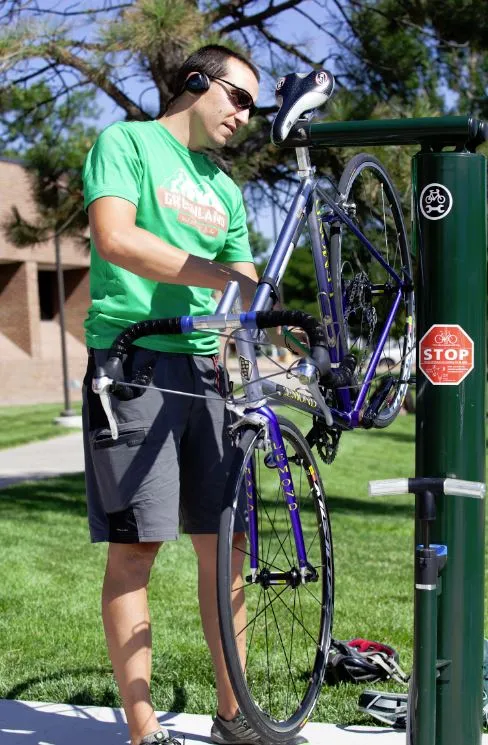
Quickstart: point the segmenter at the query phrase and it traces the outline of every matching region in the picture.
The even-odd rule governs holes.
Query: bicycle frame
[[[401,277],[385,262],[380,254],[337,202],[317,185],[307,148],[297,148],[300,182],[251,306],[252,311],[268,310],[272,306],[271,288],[280,284],[295,246],[306,221],[308,225],[318,291],[317,297],[322,321],[329,340],[329,352],[333,366],[337,366],[342,360],[347,351],[341,343],[335,344],[340,335],[330,265],[329,243],[325,232],[321,227],[321,220],[328,224],[341,224],[347,227],[388,273],[394,286],[392,293],[392,303],[377,346],[372,355],[357,397],[352,401],[349,389],[337,390],[338,407],[330,409],[334,422],[344,429],[353,429],[360,426],[360,413],[395,317],[404,290],[413,280],[409,277]],[[238,331],[236,335],[236,345],[241,368],[242,381],[249,402],[262,400],[264,396],[276,394],[286,397],[292,406],[322,416],[320,411],[311,398],[296,395],[288,389],[268,380],[263,386],[259,379],[258,368],[252,336],[247,331]],[[237,296],[236,288],[225,291],[216,313],[228,311],[233,307]],[[328,208],[327,215],[322,216],[317,213],[317,196]]]

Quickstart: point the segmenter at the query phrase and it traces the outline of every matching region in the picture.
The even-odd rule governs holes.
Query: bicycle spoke
[[[252,585],[256,583],[248,582],[236,588],[232,588],[232,593],[238,592],[239,591],[247,587],[249,587],[254,586]]]
[[[291,678],[297,699],[299,702],[299,697],[297,692],[295,683],[290,663],[287,658],[285,646],[283,642],[282,636],[280,632],[279,626],[273,606],[271,606],[271,610],[272,610],[279,638],[283,652],[288,668],[289,673]],[[285,606],[286,608],[286,603]]]
[[[269,656],[268,633],[267,610],[266,611],[267,606],[265,604],[265,631],[266,647],[267,667],[268,689],[268,707],[269,711],[272,711],[271,704],[271,688],[269,672]]]
[[[308,630],[301,622],[299,618],[295,614],[294,616],[299,624],[301,625],[304,630],[312,640],[317,648],[319,647],[315,639],[311,633]],[[280,599],[280,600],[289,613],[292,614],[292,612],[290,609],[279,595],[277,595],[275,599]]]
[[[317,603],[318,605],[322,606],[322,602],[317,598],[307,585],[306,583],[304,586],[307,591],[314,599]]]
[[[290,639],[290,668],[292,664],[293,648],[293,640],[295,620],[293,617],[292,623]],[[289,689],[289,682],[288,680],[287,690],[287,694],[285,710],[288,711]],[[293,610],[295,612],[297,593],[294,593]]]
[[[276,515],[278,509],[279,503],[278,505],[279,499],[281,486],[278,486],[278,494],[275,500],[275,511],[273,517],[272,524],[274,527]],[[271,549],[271,541],[270,539],[268,546],[267,558],[268,560],[269,556]],[[278,554],[277,554],[273,557],[273,561],[275,561]]]
[[[244,549],[243,549],[239,547],[236,547],[233,549],[251,558],[254,558],[252,554]],[[268,562],[262,561],[262,563],[267,565],[267,566],[277,570],[278,572],[282,572],[286,571],[282,569],[282,568]],[[249,583],[252,584],[254,583]]]
[[[250,652],[256,624],[257,616],[254,617],[253,627],[250,639],[248,643],[246,651],[245,670],[247,670],[249,658],[250,658]],[[263,597],[264,591],[261,587],[260,592],[258,597],[258,601],[256,611],[258,610],[261,600],[262,595]]]
[[[288,558],[284,549],[283,545],[284,541],[282,542],[274,524],[273,522],[272,527],[272,529],[282,549],[286,559],[287,558]],[[263,508],[267,517],[268,517],[269,520],[269,515],[263,500],[260,498],[261,505]],[[274,558],[275,559],[279,552],[279,549],[278,551]],[[289,558],[288,561],[290,561]]]
[[[254,618],[250,621],[240,630],[238,634],[235,635],[236,638],[242,634],[257,618],[261,616],[264,611],[273,603],[278,599],[280,599],[281,594],[287,590],[289,586],[285,586],[278,595],[269,601],[266,606],[266,600],[263,610],[256,614]]]
[[[300,610],[301,620],[302,629],[302,633],[304,633],[304,628],[303,623],[304,625],[303,616],[303,609],[301,601],[301,596],[302,595],[298,594],[298,598]],[[310,669],[311,665],[310,664],[309,652],[307,643],[305,646],[307,658],[308,668]]]

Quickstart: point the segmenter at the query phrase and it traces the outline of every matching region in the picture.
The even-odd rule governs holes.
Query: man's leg
[[[137,745],[144,736],[159,729],[159,724],[155,715],[150,695],[151,659],[152,646],[151,641],[151,630],[147,598],[147,587],[151,568],[161,543],[120,544],[110,543],[108,553],[106,570],[102,594],[102,613],[108,649],[116,680],[118,684],[128,724],[132,744]]]
[[[222,648],[218,618],[217,595],[216,562],[217,536],[213,534],[193,534],[191,538],[198,558],[198,591],[202,624],[205,636],[211,655],[215,671],[218,707],[218,714],[228,721],[237,715],[238,707],[228,675]],[[233,587],[242,587],[242,571],[244,555],[242,550],[245,546],[246,539],[244,533],[239,533],[234,536],[233,567]],[[233,594],[235,628],[243,628],[246,624],[246,613],[244,593],[242,589]],[[245,657],[245,631],[239,636],[239,653],[242,661]]]

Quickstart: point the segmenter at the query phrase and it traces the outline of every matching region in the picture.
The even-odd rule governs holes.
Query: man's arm
[[[191,255],[182,249],[172,245],[136,225],[136,206],[125,199],[114,197],[101,197],[90,204],[88,210],[91,235],[98,253],[104,259],[142,277],[170,284],[190,285],[223,290],[229,280],[239,281],[244,308],[249,307],[255,292],[257,277],[253,264],[246,262],[238,262],[233,265],[220,263]],[[242,267],[245,272],[233,267]]]

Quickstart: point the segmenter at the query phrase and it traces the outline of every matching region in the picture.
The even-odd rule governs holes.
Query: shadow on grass
[[[69,668],[52,673],[27,679],[15,685],[4,694],[3,698],[8,699],[29,701],[38,699],[37,693],[30,694],[31,690],[41,683],[44,689],[48,683],[62,684],[67,677],[70,681],[70,688],[73,688],[73,679],[82,676],[92,676],[93,688],[84,680],[79,682],[79,688],[69,695],[64,695],[59,703],[63,703],[78,706],[97,706],[113,708],[117,708],[121,706],[111,668],[95,667],[87,667],[85,668]],[[173,683],[173,699],[167,711],[176,712],[185,712],[188,702],[188,696],[184,685],[180,683]],[[153,675],[153,683],[157,683],[157,675]]]
[[[327,495],[327,504],[332,517],[338,514],[353,514],[362,513],[366,516],[372,516],[379,515],[387,517],[391,516],[414,517],[414,499],[412,498],[411,503],[390,503],[373,499],[358,499],[351,497],[347,497],[332,495]],[[276,500],[264,500],[260,497],[258,505],[264,505],[264,515],[269,517],[271,514],[276,522],[283,521],[285,517],[280,513],[277,517],[276,512]],[[311,499],[301,499],[299,507],[300,513],[305,515],[315,514],[315,506]],[[282,513],[286,516],[286,512]]]
[[[369,516],[379,515],[388,516],[399,516],[414,517],[414,500],[409,504],[388,503],[374,500],[375,499],[364,500],[352,498],[329,495],[327,501],[332,516],[339,513],[362,513]],[[313,509],[311,505],[307,505],[309,509]]]
[[[85,490],[84,474],[80,473],[61,477],[53,479],[49,479],[10,486],[0,491],[0,514],[5,517],[14,512],[18,514],[19,510],[31,513],[35,511],[43,512],[50,511],[59,511],[76,515],[86,515]]]
[[[388,439],[404,443],[415,444],[415,433],[399,432],[393,431],[389,431],[386,433],[381,432],[378,436],[382,436],[386,440]]]
[[[4,694],[3,698],[8,699],[17,699],[30,700],[29,690],[39,684],[45,685],[51,682],[58,683],[66,677],[75,678],[79,676],[94,675],[100,679],[109,676],[112,681],[112,673],[109,668],[95,667],[88,667],[84,668],[69,668],[45,675],[29,678],[17,684],[11,688]],[[83,688],[67,697],[63,697],[63,703],[67,703],[81,705],[97,705],[113,707],[119,705],[116,700],[115,692],[108,689],[95,695],[93,692],[86,688],[86,682],[83,682]]]

